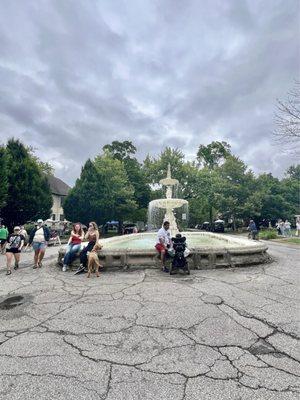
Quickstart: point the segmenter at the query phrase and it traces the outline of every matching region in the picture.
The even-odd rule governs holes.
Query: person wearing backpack
[[[20,227],[16,225],[12,234],[8,236],[6,250],[7,270],[6,275],[11,275],[12,271],[11,270],[11,264],[14,257],[15,260],[15,264],[14,268],[16,271],[19,267],[20,256],[22,248],[24,245],[25,238],[24,237],[20,232]]]
[[[47,226],[45,226],[42,219],[38,219],[37,222],[37,226],[31,231],[29,241],[29,245],[32,245],[32,247],[34,251],[34,264],[33,269],[40,268],[42,267],[42,260],[44,256],[47,245],[50,238],[50,232]]]

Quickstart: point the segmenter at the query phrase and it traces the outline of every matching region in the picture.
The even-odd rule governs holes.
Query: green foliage
[[[103,147],[103,150],[105,153],[113,158],[123,161],[126,159],[130,159],[132,155],[134,155],[135,154],[137,150],[135,146],[133,145],[131,141],[124,141],[122,142],[118,141],[114,141],[110,144],[108,144]]]
[[[200,145],[197,153],[197,161],[205,167],[212,169],[216,167],[220,164],[222,160],[226,159],[231,153],[230,146],[227,142],[223,141],[222,142],[216,141],[211,142],[208,146]]]
[[[6,148],[7,156],[7,168],[8,192],[6,205],[0,212],[9,226],[17,224],[23,224],[27,221],[39,218],[47,219],[51,212],[52,198],[49,186],[46,177],[41,171],[36,161],[32,158],[24,145],[18,140],[12,139],[8,141]]]
[[[166,173],[168,168],[168,164],[170,163],[172,171],[172,177],[179,180],[181,183],[184,179],[185,174],[184,163],[184,155],[181,150],[168,147],[166,147],[160,154],[158,157],[151,157],[148,155],[144,161],[143,166],[147,179],[150,184],[158,184],[160,180],[166,177]]]
[[[259,238],[265,240],[275,239],[278,238],[277,231],[274,229],[270,230],[263,230],[259,232]]]
[[[123,163],[128,179],[133,189],[134,193],[134,199],[137,205],[136,209],[132,213],[131,217],[133,221],[141,220],[142,215],[143,216],[142,220],[146,220],[146,210],[140,211],[142,209],[147,209],[148,204],[150,200],[151,189],[148,184],[146,176],[144,171],[140,163],[133,156],[136,152],[136,148],[131,141],[127,141],[121,142],[117,141],[113,141],[112,144],[105,145],[103,148],[104,154]]]
[[[31,146],[26,146],[27,151],[29,152],[30,156],[35,162],[38,166],[41,172],[47,175],[53,175],[54,171],[54,169],[52,165],[48,162],[44,162],[40,160],[40,159],[35,153],[35,148]]]
[[[7,173],[8,175],[7,166],[7,154],[5,148],[2,146],[0,146],[0,209],[4,207],[5,206],[8,193],[8,180]]]
[[[106,154],[101,156],[97,156],[94,161],[88,160],[82,169],[81,175],[74,186],[69,193],[64,202],[64,211],[67,219],[74,221],[80,221],[86,224],[90,221],[94,220],[101,225],[109,220],[123,220],[131,217],[133,211],[136,209],[137,205],[134,199],[134,190],[128,179],[124,165],[121,161],[113,158]]]

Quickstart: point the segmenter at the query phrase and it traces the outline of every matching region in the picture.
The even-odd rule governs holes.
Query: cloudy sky
[[[300,0],[34,0],[1,0],[0,6],[0,122],[2,143],[13,136],[36,148],[40,158],[53,164],[57,176],[72,185],[80,173],[81,166],[88,157],[93,157],[101,151],[102,146],[114,140],[132,140],[138,148],[138,157],[141,161],[147,153],[154,155],[168,145],[182,149],[188,159],[193,159],[200,144],[207,144],[214,140],[227,140],[232,146],[233,152],[238,155],[257,173],[270,171],[278,177],[295,159],[272,143],[273,117],[277,98],[284,98],[299,75],[299,32]]]

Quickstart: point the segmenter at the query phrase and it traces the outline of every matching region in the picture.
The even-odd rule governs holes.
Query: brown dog
[[[101,276],[100,275],[99,272],[99,268],[100,268],[104,267],[100,264],[97,252],[99,249],[100,251],[102,247],[103,246],[98,243],[96,243],[91,251],[88,255],[88,271],[87,278],[89,278],[92,272],[95,271],[97,277]]]

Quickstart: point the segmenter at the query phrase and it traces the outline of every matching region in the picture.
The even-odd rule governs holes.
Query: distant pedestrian
[[[48,227],[44,225],[43,220],[38,218],[37,222],[37,226],[31,231],[29,241],[29,245],[32,245],[34,252],[34,265],[33,267],[34,269],[42,267],[42,260],[44,256],[47,245],[50,238],[50,233]]]
[[[87,253],[91,251],[96,243],[99,241],[99,232],[97,224],[95,222],[91,222],[90,221],[89,226],[84,238],[89,241],[88,242],[87,246],[81,251],[80,256],[80,265],[75,274],[79,274],[83,272],[84,272],[87,267],[88,258]]]
[[[284,223],[284,230],[285,236],[290,237],[291,235],[291,224],[287,219]]]
[[[6,249],[7,270],[6,275],[11,275],[11,265],[13,258],[15,259],[15,263],[14,268],[16,271],[19,267],[20,255],[22,248],[24,245],[24,240],[25,240],[24,236],[20,234],[20,227],[16,226],[15,228],[14,226],[14,232],[10,235],[8,237]]]
[[[24,239],[26,245],[28,242],[28,234],[24,226],[22,224],[20,227],[20,234],[24,236]]]
[[[0,250],[1,254],[5,254],[5,249],[7,240],[9,233],[7,228],[1,223],[0,226]]]
[[[255,223],[254,220],[250,220],[250,222],[248,228],[249,231],[252,239],[255,240],[257,240],[257,237],[258,231]]]
[[[296,233],[295,233],[297,237],[300,237],[300,218],[298,217],[297,216],[296,223]]]
[[[77,253],[80,251],[82,241],[84,237],[84,232],[80,223],[77,223],[73,225],[73,227],[70,237],[67,244],[67,247],[63,262],[63,266],[62,271],[66,273],[67,269],[75,258]]]

